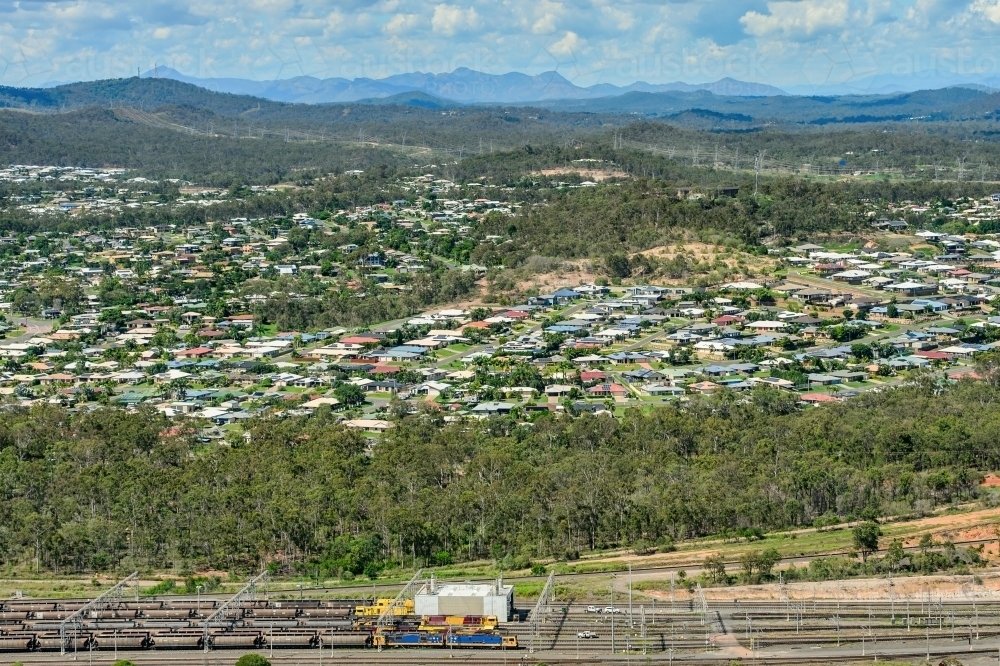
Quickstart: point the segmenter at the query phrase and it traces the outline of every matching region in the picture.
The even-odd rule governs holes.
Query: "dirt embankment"
[[[756,585],[704,588],[703,592],[708,602],[717,601],[790,600],[794,601],[825,600],[837,600],[852,601],[863,600],[882,601],[892,599],[903,602],[922,602],[929,598],[934,601],[991,600],[1000,599],[1000,572],[980,573],[976,576],[938,575],[895,578],[857,579],[834,581]],[[669,591],[644,591],[647,596],[666,601],[670,599]],[[679,589],[674,592],[674,601],[688,598],[687,592]]]
[[[994,525],[1000,531],[1000,508],[990,508],[960,513],[952,513],[932,516],[903,523],[888,523],[883,527],[890,535],[882,538],[882,547],[886,546],[892,535],[903,533],[899,536],[905,547],[917,547],[923,534],[930,534],[936,543],[948,541],[958,544],[987,540],[993,541],[985,545],[983,554],[989,559],[998,559],[998,543],[1000,539]],[[690,564],[699,566],[705,557],[720,552],[734,551],[732,546],[720,540],[703,542],[704,548],[684,549],[671,553],[646,556],[636,556],[627,552],[587,559],[588,563],[632,562],[634,568]],[[789,534],[802,535],[816,531],[812,527],[789,531]]]

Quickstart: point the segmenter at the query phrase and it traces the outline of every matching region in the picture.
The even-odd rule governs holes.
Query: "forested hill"
[[[238,139],[201,136],[133,121],[109,109],[90,108],[62,114],[35,114],[18,111],[0,112],[0,164],[48,164],[98,168],[112,166],[134,169],[149,177],[174,177],[197,182],[227,186],[236,181],[255,183],[274,183],[287,179],[296,171],[311,169],[324,173],[411,162],[398,153],[378,147],[301,141],[287,142],[278,136],[270,135],[262,139]]]
[[[254,421],[231,447],[203,448],[151,409],[133,413],[107,408],[73,414],[57,407],[8,408],[0,422],[0,559],[4,566],[30,562],[61,573],[119,568],[132,549],[130,566],[254,570],[271,560],[296,571],[370,573],[413,560],[494,558],[510,569],[510,557],[556,557],[584,549],[659,543],[750,528],[766,531],[808,525],[821,519],[915,515],[947,502],[975,499],[983,472],[1000,468],[1000,392],[993,382],[962,382],[948,388],[920,381],[832,406],[800,410],[796,396],[764,388],[749,397],[726,393],[685,405],[630,412],[622,418],[544,415],[528,427],[506,418],[448,425],[434,411],[406,417],[368,454],[362,437],[335,424],[335,416],[322,407],[313,417]]]
[[[143,79],[133,77],[124,79],[113,79],[69,84],[43,89],[0,87],[0,106],[49,112],[73,110],[90,106],[131,106],[149,109],[165,106],[189,106],[208,109],[224,115],[237,115],[259,107],[267,109],[284,107],[288,105],[249,96],[214,92],[189,84],[169,79]]]

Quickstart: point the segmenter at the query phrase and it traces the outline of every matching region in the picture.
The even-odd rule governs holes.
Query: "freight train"
[[[0,601],[0,653],[47,651],[130,650],[235,649],[341,647],[345,648],[394,647],[517,648],[517,638],[500,633],[496,616],[414,616],[412,601],[389,614],[390,625],[377,628],[375,621],[392,603],[383,599],[368,602],[302,600],[292,601],[249,601],[225,613],[225,617],[213,622],[206,636],[203,623],[219,606],[214,600],[124,601],[81,619],[81,626],[63,638],[60,633],[60,623],[87,602]]]

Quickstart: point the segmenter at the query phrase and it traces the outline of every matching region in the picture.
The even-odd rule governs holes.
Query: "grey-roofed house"
[[[472,413],[479,415],[492,415],[507,414],[516,406],[512,403],[502,402],[481,402],[471,409]]]

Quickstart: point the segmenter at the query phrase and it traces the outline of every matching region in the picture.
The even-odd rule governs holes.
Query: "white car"
[[[586,608],[586,612],[589,613],[599,613],[602,611],[599,607],[591,605]]]
[[[606,614],[617,614],[622,612],[621,609],[611,606],[609,606],[604,608],[602,612]]]
[[[577,637],[583,639],[593,639],[598,638],[598,634],[588,630],[578,632]]]

